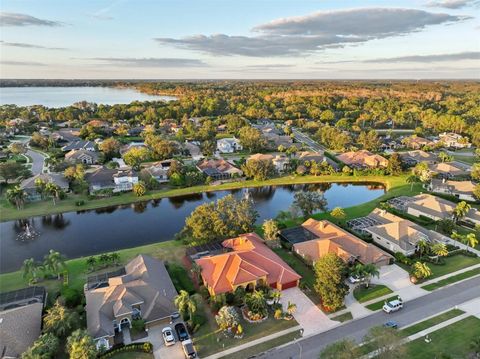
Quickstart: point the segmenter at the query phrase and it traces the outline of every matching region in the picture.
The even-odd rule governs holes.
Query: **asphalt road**
[[[318,358],[319,354],[324,347],[329,344],[347,337],[352,338],[360,343],[370,327],[381,325],[389,320],[394,320],[398,323],[400,327],[410,324],[473,299],[480,297],[480,276],[466,281],[438,290],[426,295],[405,303],[405,307],[398,312],[389,315],[382,312],[378,312],[363,318],[352,321],[323,333],[308,337],[284,347],[261,354],[257,358],[294,359],[309,359]]]
[[[317,142],[313,140],[308,136],[304,134],[297,129],[296,128],[292,128],[292,132],[294,135],[296,140],[303,143],[314,151],[325,151],[325,148],[322,146]]]
[[[45,156],[38,152],[28,149],[26,153],[32,160],[31,167],[31,171],[33,175],[36,175],[42,173],[43,171]]]

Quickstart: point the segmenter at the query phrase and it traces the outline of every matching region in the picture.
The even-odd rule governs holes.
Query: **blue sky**
[[[82,0],[3,0],[1,4],[0,27],[0,77],[5,78],[134,78],[173,79],[244,78],[304,78],[308,79],[363,78],[480,78],[480,0],[353,1],[288,0],[150,0]]]

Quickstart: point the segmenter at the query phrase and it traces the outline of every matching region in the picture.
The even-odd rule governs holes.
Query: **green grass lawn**
[[[153,257],[175,263],[181,263],[181,260],[185,253],[185,246],[178,241],[169,241],[116,251],[120,256],[120,261],[123,265],[139,254],[147,254]],[[89,272],[86,262],[87,257],[83,257],[66,261],[68,272],[69,285],[74,288],[81,290],[88,276],[94,274]],[[21,271],[0,274],[0,293],[23,288],[28,284],[23,280]],[[56,292],[61,288],[63,281],[51,280],[45,280],[38,284],[46,287],[49,292]],[[109,268],[102,271],[110,271],[116,268]]]
[[[119,353],[111,357],[113,359],[134,359],[132,358],[139,359],[152,359],[154,358],[153,354],[146,353],[142,352],[126,352],[122,353]]]
[[[353,319],[351,312],[347,312],[342,314],[341,314],[337,316],[330,318],[332,320],[338,321],[342,323]]]
[[[480,337],[480,319],[472,316],[429,334],[432,341],[429,343],[425,343],[424,338],[420,338],[406,344],[407,352],[407,357],[413,359],[425,359],[440,358],[440,355],[447,355],[451,358],[468,358],[471,352],[470,345],[473,339]]]
[[[384,285],[376,285],[372,284],[367,288],[364,286],[359,286],[355,288],[353,293],[354,297],[358,302],[363,303],[388,294],[392,293],[391,289]]]
[[[380,301],[367,305],[366,308],[370,310],[375,311],[381,309],[385,303],[398,298],[398,296],[394,295],[396,296],[392,296]]]
[[[428,263],[428,265],[432,271],[432,276],[426,280],[429,280],[440,277],[446,274],[452,273],[454,272],[480,263],[480,258],[476,257],[470,257],[462,255],[456,255],[444,258],[446,263],[447,264],[441,265],[437,265],[433,263]]]
[[[54,205],[52,201],[42,201],[27,203],[23,209],[19,211],[2,196],[0,200],[0,210],[1,216],[0,221],[4,221],[35,216],[81,210],[93,209],[154,199],[177,196],[194,193],[251,187],[255,187],[271,185],[336,182],[372,182],[383,183],[389,191],[386,195],[379,197],[383,200],[396,196],[418,193],[420,186],[415,187],[413,192],[410,191],[410,186],[405,184],[405,175],[392,177],[388,176],[364,176],[360,177],[336,175],[314,177],[316,176],[287,176],[275,178],[264,181],[257,181],[251,180],[228,183],[217,185],[203,185],[185,188],[171,188],[167,187],[163,189],[155,191],[149,191],[144,197],[138,197],[131,192],[126,193],[108,198],[90,200],[86,195],[68,195],[68,197]],[[379,199],[366,203],[365,210],[362,210],[362,205],[351,207],[346,215],[350,216],[359,212],[364,214],[367,208],[369,213],[378,203]],[[86,203],[79,207],[75,203],[82,200]]]
[[[461,280],[469,278],[480,274],[480,268],[476,268],[456,275],[448,278],[446,278],[435,283],[430,284],[420,287],[423,289],[430,291],[440,288],[449,284],[457,282]]]
[[[300,338],[300,331],[294,331],[296,332],[289,333],[268,341],[254,346],[234,353],[223,357],[227,359],[241,359],[250,358],[256,355],[290,342],[296,339]]]
[[[242,326],[244,331],[244,335],[242,339],[238,339],[226,337],[218,327],[213,316],[208,307],[205,307],[205,314],[210,317],[207,323],[202,326],[194,336],[194,343],[200,357],[205,357],[210,355],[227,349],[236,346],[243,344],[298,325],[298,323],[294,320],[287,321],[285,320],[277,320],[273,318],[273,314],[269,312],[269,317],[265,322],[254,324],[246,322],[240,314],[240,323]]]
[[[464,313],[464,311],[457,309],[453,309],[451,310],[436,316],[413,325],[401,330],[402,336],[407,337],[443,322],[460,315]]]

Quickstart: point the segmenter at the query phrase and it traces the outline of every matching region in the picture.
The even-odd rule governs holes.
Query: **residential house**
[[[97,152],[84,150],[83,149],[81,150],[72,150],[65,154],[65,160],[68,162],[75,163],[79,163],[89,165],[96,164],[98,163],[99,155]]]
[[[416,217],[423,216],[437,221],[445,219],[453,219],[453,212],[456,206],[457,205],[453,202],[428,194],[419,194],[421,195],[414,196],[411,201],[406,204],[407,213]],[[476,208],[472,208],[463,219],[474,224],[480,224],[480,213]]]
[[[78,140],[69,143],[61,148],[63,152],[68,152],[74,150],[78,150],[95,151],[95,143],[91,141]]]
[[[267,141],[271,149],[276,150],[280,146],[287,148],[291,147],[293,144],[293,139],[289,136],[284,134],[283,131],[277,128],[274,123],[269,121],[267,122],[262,122],[259,124],[255,124],[251,126],[259,130]]]
[[[290,165],[290,160],[287,156],[282,154],[278,155],[264,154],[257,153],[257,154],[252,155],[247,158],[247,161],[253,160],[256,161],[271,161],[277,172],[281,173],[288,170]]]
[[[80,129],[76,128],[63,128],[61,129],[53,132],[51,136],[56,142],[63,143],[71,143],[82,140],[79,138],[80,133]]]
[[[98,348],[108,349],[113,346],[114,342],[122,339],[121,333],[124,328],[131,328],[134,320],[140,319],[144,321],[147,330],[157,325],[171,323],[171,317],[176,311],[173,301],[177,293],[163,262],[146,255],[139,255],[119,271],[89,278],[84,290],[86,299],[87,329],[95,341]]]
[[[122,156],[131,149],[134,148],[145,148],[146,146],[144,142],[130,142],[130,143],[123,145],[120,149],[120,151],[119,151]]]
[[[201,267],[201,276],[204,284],[211,295],[216,295],[235,291],[238,287],[242,287],[248,290],[252,290],[258,286],[262,286],[266,285],[278,290],[282,290],[298,286],[301,277],[276,254],[270,248],[266,246],[263,240],[256,233],[248,233],[232,239],[228,239],[222,242],[221,246],[224,252],[217,254],[213,254],[208,253],[195,260],[196,264]]]
[[[402,142],[408,147],[416,150],[424,148],[426,146],[433,146],[435,143],[433,141],[414,135],[413,136],[405,138]]]
[[[444,132],[439,135],[439,142],[443,143],[445,147],[449,147],[458,149],[465,148],[471,148],[471,144],[468,140],[468,138],[467,138],[455,133],[450,133]]]
[[[378,266],[387,265],[393,262],[393,257],[377,247],[364,241],[330,222],[326,220],[317,221],[317,220],[310,218],[299,227],[282,231],[281,238],[294,243],[292,250],[306,260],[310,265],[328,253],[334,253],[347,263],[352,263],[359,262],[363,264],[374,264]]]
[[[145,128],[144,126],[140,126],[138,127],[134,127],[127,130],[127,135],[131,137],[136,137],[140,136],[140,135]]]
[[[37,192],[37,187],[34,182],[38,179],[43,181],[46,183],[53,183],[60,187],[61,191],[67,192],[69,189],[69,184],[67,180],[62,173],[40,173],[21,182],[20,187],[26,192],[27,196],[27,201],[35,201],[41,199],[41,194]]]
[[[441,193],[457,197],[461,200],[470,201],[477,201],[473,194],[474,189],[475,191],[476,184],[471,181],[454,181],[443,179],[432,179],[430,183],[427,188],[431,192],[437,193]]]
[[[240,151],[244,148],[243,147],[238,139],[234,137],[230,138],[225,138],[217,140],[217,150],[221,153],[231,153],[235,152]]]
[[[206,159],[196,164],[197,169],[204,173],[206,176],[210,177],[214,180],[224,180],[229,179],[233,177],[240,177],[244,174],[242,171],[227,161],[223,159]]]
[[[160,161],[153,164],[143,169],[142,172],[143,173],[150,176],[154,178],[157,182],[162,183],[168,182],[169,180],[168,172],[171,166],[172,162],[176,161],[174,160],[163,160],[165,161]]]
[[[386,168],[388,165],[388,160],[382,156],[370,152],[366,150],[360,150],[358,151],[353,151],[344,153],[337,156],[337,159],[349,166],[357,168]]]
[[[185,145],[184,146],[194,161],[198,161],[205,157],[201,153],[200,143],[197,141],[185,141]]]
[[[9,359],[18,358],[37,340],[41,333],[42,321],[42,314],[46,297],[46,290],[42,287],[34,286],[10,292],[0,293],[0,346],[1,358]]]
[[[107,190],[112,190],[114,193],[132,190],[134,184],[138,183],[138,176],[136,172],[129,170],[110,169],[105,167],[100,167],[91,172],[90,172],[85,175],[85,179],[89,185],[89,189],[90,193],[94,193],[98,191]]]
[[[321,163],[325,160],[324,152],[322,151],[318,152],[306,151],[301,151],[303,152],[299,152],[296,154],[296,158],[302,163],[307,162],[305,161]]]
[[[442,162],[435,164],[429,165],[429,170],[434,174],[446,179],[457,177],[466,177],[470,175],[471,169],[470,165],[465,165],[456,161],[451,162]]]
[[[413,150],[411,151],[399,153],[400,158],[405,165],[412,167],[421,162],[425,162],[430,165],[434,165],[440,162],[439,157],[435,154],[423,151],[424,150]]]
[[[425,241],[431,243],[441,242],[446,244],[449,238],[434,231],[426,229],[410,221],[397,216],[383,210],[376,208],[368,217],[375,219],[378,222],[362,230],[370,235],[375,243],[392,252],[399,252],[407,256],[413,255],[417,249],[417,245],[419,241]]]

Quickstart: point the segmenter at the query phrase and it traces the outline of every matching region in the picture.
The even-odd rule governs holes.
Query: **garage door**
[[[292,288],[297,286],[297,281],[291,281],[293,282],[288,282],[283,284],[282,286],[282,290],[289,289],[287,288]]]

